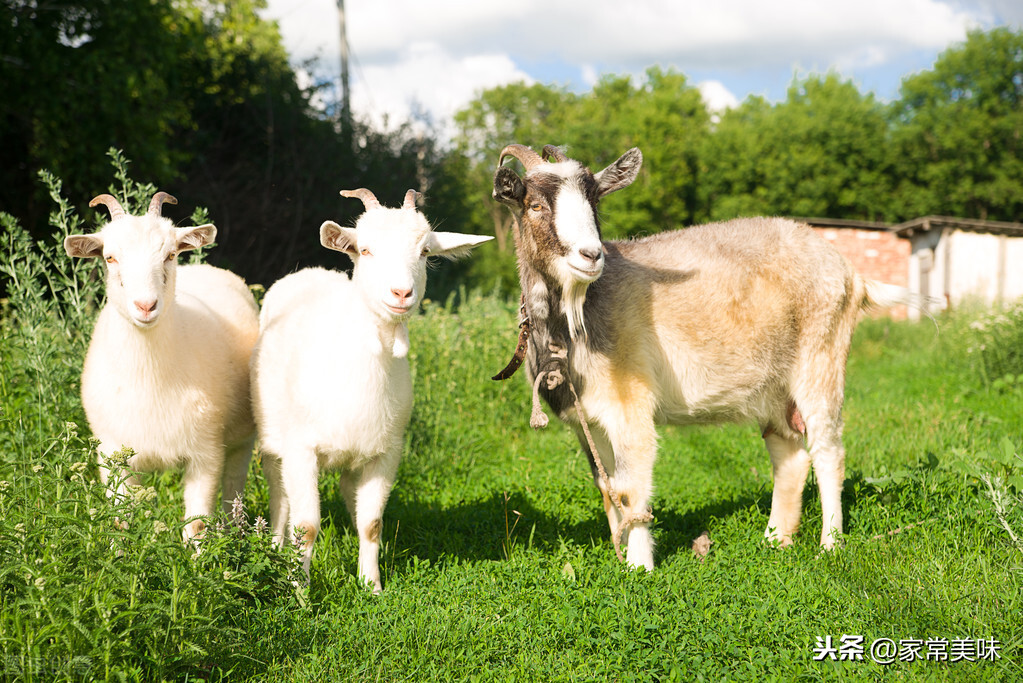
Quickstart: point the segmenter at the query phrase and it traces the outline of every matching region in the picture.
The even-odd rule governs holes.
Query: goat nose
[[[402,301],[411,298],[413,293],[412,289],[400,289],[394,288],[390,291],[396,298],[397,300]]]
[[[602,253],[600,249],[589,247],[579,249],[579,254],[592,263],[596,263],[600,260]]]
[[[133,302],[139,312],[145,315],[151,314],[155,309],[157,305],[157,300],[155,299],[148,301],[141,301],[137,300]]]

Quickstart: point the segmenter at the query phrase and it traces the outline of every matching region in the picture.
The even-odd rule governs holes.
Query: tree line
[[[939,56],[932,69],[905,76],[897,99],[886,104],[835,72],[794,79],[784,101],[773,103],[755,95],[717,116],[708,112],[696,87],[681,73],[652,66],[641,79],[606,74],[589,92],[577,93],[556,85],[519,83],[486,90],[456,115],[453,141],[414,131],[410,123],[384,133],[359,120],[342,126],[333,109],[312,106],[316,97],[329,99],[329,83],[300,87],[275,25],[257,16],[264,0],[51,0],[46,3],[4,0],[0,25],[0,79],[8,95],[0,103],[0,210],[13,214],[40,237],[47,232],[48,201],[36,175],[43,168],[63,177],[65,193],[81,206],[111,184],[107,149],[118,148],[133,162],[133,175],[177,195],[183,204],[170,217],[183,220],[194,206],[206,206],[221,235],[211,260],[234,268],[249,280],[268,283],[299,266],[332,262],[336,257],[319,247],[315,230],[325,218],[348,223],[362,208],[338,197],[338,189],[368,186],[386,203],[397,203],[408,188],[426,189],[426,215],[446,230],[496,234],[496,244],[430,278],[435,296],[442,296],[459,282],[511,290],[516,283],[508,213],[490,199],[491,179],[500,149],[509,142],[558,145],[596,171],[634,145],[644,151],[644,169],[633,187],[604,201],[602,218],[606,237],[636,236],[691,224],[757,214],[839,218],[897,222],[929,214],[1023,222],[1023,107],[1023,32],[1006,28],[975,32]]]

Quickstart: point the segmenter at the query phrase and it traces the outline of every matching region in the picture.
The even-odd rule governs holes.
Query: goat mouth
[[[385,307],[392,313],[399,315],[403,315],[407,314],[412,310],[412,306],[410,305],[406,307],[392,305],[392,304],[385,303]]]
[[[572,264],[569,265],[572,272],[581,280],[589,282],[596,281],[602,273],[603,265],[601,264],[589,269]]]
[[[158,319],[157,315],[145,319],[136,317],[132,317],[131,320],[134,325],[141,329],[147,329],[153,327]]]

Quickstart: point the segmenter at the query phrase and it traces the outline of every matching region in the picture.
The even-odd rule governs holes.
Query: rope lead
[[[567,380],[577,414],[601,481],[607,493],[622,517],[620,522],[612,537],[615,551],[619,561],[625,562],[625,558],[621,550],[621,540],[624,532],[636,524],[653,522],[653,515],[650,509],[640,513],[627,513],[618,494],[612,486],[589,428],[588,420],[567,368],[567,350],[552,342],[549,346],[552,356],[544,363],[555,367],[539,372],[533,384],[530,426],[537,430],[547,426],[550,422],[543,410],[539,395],[539,388],[544,379],[548,390],[552,391]]]

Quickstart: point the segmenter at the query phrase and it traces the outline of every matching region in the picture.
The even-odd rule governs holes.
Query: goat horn
[[[542,159],[547,160],[553,156],[557,162],[563,162],[568,160],[567,156],[562,151],[559,147],[552,145],[545,145],[542,152]]]
[[[102,194],[95,197],[90,201],[89,206],[92,207],[102,204],[106,206],[110,214],[111,220],[115,220],[125,215],[125,212],[116,198],[109,194]]]
[[[174,205],[178,203],[177,199],[166,192],[160,191],[155,194],[152,199],[147,214],[154,216],[162,216],[162,205],[166,203]]]
[[[402,208],[405,209],[416,209],[416,203],[422,195],[417,191],[413,189],[409,189],[405,196]]]
[[[364,206],[367,211],[379,208],[381,207],[380,203],[372,192],[365,188],[361,188],[354,190],[341,190],[339,195],[350,198],[358,198],[363,202]]]
[[[510,144],[505,147],[500,154],[498,167],[502,165],[506,156],[512,156],[523,164],[527,172],[545,161],[533,150],[527,146],[519,144]]]

